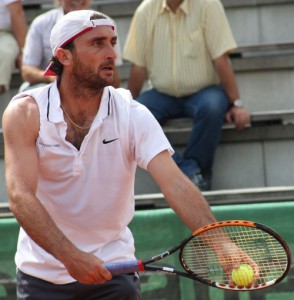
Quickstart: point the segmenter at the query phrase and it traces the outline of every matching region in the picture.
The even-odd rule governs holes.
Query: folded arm
[[[23,80],[28,82],[32,85],[42,83],[50,83],[54,81],[56,77],[54,76],[44,76],[44,74],[45,70],[43,70],[36,66],[23,64],[21,68],[21,72]]]

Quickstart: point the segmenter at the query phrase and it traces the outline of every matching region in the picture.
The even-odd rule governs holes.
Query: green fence
[[[271,287],[263,290],[251,292],[229,292],[206,286],[185,278],[180,278],[176,276],[158,273],[153,274],[141,273],[143,300],[193,300],[191,299],[209,300],[290,300],[294,299],[294,272],[292,268],[291,271],[285,280],[276,286]],[[138,258],[145,258],[161,252],[174,245],[191,233],[171,209],[165,208],[161,209],[136,211],[135,217],[130,226],[134,234],[136,242],[136,253]],[[250,220],[265,224],[280,233],[288,243],[294,256],[294,236],[292,232],[294,212],[294,201],[288,202],[280,202],[249,204],[239,204],[212,206],[213,210],[219,220],[236,219]],[[0,220],[0,300],[10,300],[15,299],[15,273],[14,256],[19,228],[14,218],[4,218]],[[179,263],[177,257],[172,257],[168,259],[171,264]]]
[[[16,299],[15,294],[15,270],[14,257],[19,229],[19,226],[14,218],[4,218],[0,220],[0,299],[7,300],[12,300]]]
[[[145,300],[162,300],[166,299],[171,300],[190,300],[194,299],[207,300],[294,300],[294,271],[292,268],[289,276],[282,282],[278,285],[262,290],[251,292],[235,292],[225,291],[200,284],[184,278],[180,278],[172,275],[159,274],[147,276],[142,276],[142,289]],[[181,220],[169,209],[137,211],[135,218],[131,225],[136,241],[136,250],[138,258],[145,258],[165,250],[183,239],[191,233],[183,224]],[[293,226],[294,208],[294,201],[292,202],[276,202],[270,203],[222,205],[211,207],[219,220],[237,219],[250,220],[264,224],[272,228],[282,235],[289,245],[294,256],[294,236],[292,230]],[[170,263],[173,264],[177,263],[178,259],[176,256]]]

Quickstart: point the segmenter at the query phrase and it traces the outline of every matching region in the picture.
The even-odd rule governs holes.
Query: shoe
[[[193,174],[189,176],[188,176],[191,181],[202,191],[206,191],[209,190],[209,186],[207,182],[204,179],[202,175],[203,174],[197,173],[199,174]]]

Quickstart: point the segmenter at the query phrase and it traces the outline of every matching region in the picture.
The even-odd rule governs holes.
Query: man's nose
[[[110,59],[115,60],[117,57],[117,55],[113,45],[110,44],[107,48],[107,59]]]

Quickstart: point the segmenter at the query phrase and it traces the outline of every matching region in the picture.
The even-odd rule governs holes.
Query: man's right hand
[[[77,250],[75,253],[71,253],[67,258],[64,264],[68,271],[70,275],[79,282],[83,284],[97,284],[97,283],[101,284],[108,280],[112,280],[112,275],[103,265],[103,261],[92,254]]]

